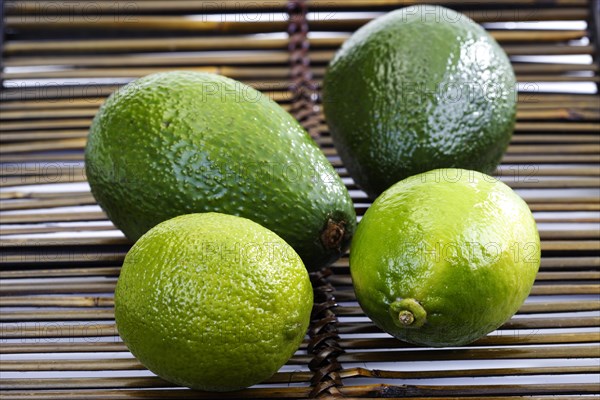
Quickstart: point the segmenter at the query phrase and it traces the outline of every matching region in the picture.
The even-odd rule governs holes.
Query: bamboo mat
[[[515,135],[496,175],[519,193],[533,210],[542,237],[542,263],[533,291],[519,313],[498,330],[466,347],[437,349],[415,347],[395,340],[375,327],[356,304],[346,257],[311,277],[316,291],[312,322],[303,346],[280,371],[264,383],[237,393],[209,394],[178,388],[146,371],[130,354],[117,335],[113,317],[113,291],[122,261],[130,245],[108,220],[89,192],[83,168],[83,154],[89,122],[106,96],[131,79],[161,70],[184,69],[225,74],[262,90],[288,110],[307,128],[347,184],[360,217],[371,203],[355,185],[337,156],[319,105],[319,90],[327,62],[350,33],[379,14],[419,1],[391,0],[233,1],[156,0],[83,2],[76,0],[49,1],[5,0],[2,20],[0,130],[0,396],[4,399],[304,398],[317,397],[440,399],[586,399],[600,396],[600,104],[598,94],[598,1],[574,0],[430,1],[459,10],[483,24],[510,54],[519,82],[518,120]],[[563,25],[548,25],[546,21],[563,21]]]

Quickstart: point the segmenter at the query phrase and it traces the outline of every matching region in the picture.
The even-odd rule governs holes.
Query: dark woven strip
[[[292,102],[291,110],[292,115],[303,125],[313,139],[318,139],[320,135],[318,128],[319,124],[317,109],[315,102],[317,94],[317,89],[312,77],[310,68],[309,47],[309,42],[307,36],[309,29],[307,18],[307,5],[305,0],[289,0],[288,7],[289,22],[288,27],[289,43],[288,48],[290,55],[290,63]]]
[[[339,345],[339,337],[337,329],[337,315],[331,310],[337,306],[334,296],[334,289],[327,279],[332,270],[325,269],[318,272],[311,273],[311,280],[314,290],[314,303],[309,330],[310,341],[306,350],[314,356],[308,365],[313,374],[311,381],[312,386],[311,397],[343,397],[338,388],[343,385],[339,372],[342,368],[336,358],[345,351]]]
[[[5,31],[5,18],[6,10],[9,6],[3,0],[0,4],[0,71],[4,71],[4,53]],[[0,88],[3,84],[3,77],[4,76],[0,75]]]
[[[339,336],[337,330],[337,318],[332,309],[337,307],[334,295],[334,287],[328,282],[327,277],[331,274],[331,270],[327,269],[311,274],[311,280],[314,290],[314,304],[309,331],[310,340],[307,350],[313,357],[308,366],[313,373],[311,384],[313,388],[309,396],[317,398],[330,397],[342,397],[338,387],[343,385],[339,372],[342,368],[336,358],[344,351],[339,344]],[[289,43],[292,102],[291,113],[304,127],[313,139],[317,140],[320,135],[318,128],[319,124],[318,110],[316,104],[317,88],[313,81],[310,66],[308,33],[309,29],[307,18],[308,7],[305,0],[289,0],[288,5],[289,23],[288,27]]]
[[[589,34],[591,39],[594,46],[595,51],[593,55],[593,59],[596,64],[600,64],[600,0],[592,0],[590,3],[590,17],[588,23]],[[596,83],[598,90],[600,90],[600,82]],[[596,76],[600,73],[596,72]]]

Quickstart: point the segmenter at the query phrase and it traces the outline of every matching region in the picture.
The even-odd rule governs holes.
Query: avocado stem
[[[389,311],[395,324],[403,328],[418,328],[425,324],[426,320],[427,314],[424,308],[417,300],[410,298],[406,299],[400,299],[390,304]]]
[[[321,240],[322,244],[327,250],[340,249],[345,235],[345,227],[346,223],[343,221],[335,221],[331,219],[328,219],[327,224],[321,233]]]

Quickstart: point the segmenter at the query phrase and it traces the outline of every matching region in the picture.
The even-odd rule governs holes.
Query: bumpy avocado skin
[[[325,115],[337,150],[354,181],[373,198],[398,181],[412,175],[437,168],[457,167],[491,173],[499,163],[510,141],[515,123],[516,109],[516,81],[509,59],[499,45],[482,27],[463,15],[442,7],[428,5],[403,8],[376,19],[361,28],[346,41],[329,65],[324,79],[323,98]]]
[[[110,96],[95,117],[91,126],[85,156],[87,177],[94,196],[111,220],[133,242],[155,225],[178,215],[212,211],[246,217],[277,233],[297,251],[308,269],[316,269],[337,259],[347,247],[356,225],[355,211],[347,190],[332,166],[298,122],[277,104],[259,92],[241,83],[222,76],[195,72],[178,71],[150,75],[132,82]],[[343,227],[343,238],[323,238],[323,230],[332,223],[335,228]],[[324,243],[335,242],[337,246],[325,246]],[[337,228],[332,236],[341,233]]]

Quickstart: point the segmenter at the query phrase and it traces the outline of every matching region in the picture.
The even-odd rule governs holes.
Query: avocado
[[[323,83],[323,103],[325,115],[336,149],[355,182],[373,199],[394,183],[410,176],[437,168],[458,167],[490,174],[499,163],[511,139],[516,113],[516,80],[510,61],[500,46],[483,28],[464,15],[443,7],[424,5],[399,9],[374,20],[357,30],[341,47],[329,64]]]
[[[213,74],[182,71],[174,71],[149,75],[131,82],[113,93],[100,108],[91,124],[85,155],[86,174],[93,194],[112,222],[133,242],[158,223],[183,214],[207,212],[218,212],[248,218],[275,232],[296,250],[309,270],[315,270],[337,259],[346,249],[356,226],[356,215],[347,190],[331,164],[297,121],[276,103],[249,86],[225,77]],[[228,251],[237,251],[234,244]]]

